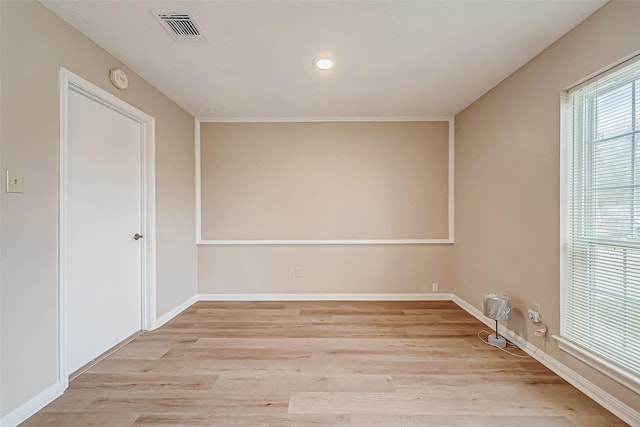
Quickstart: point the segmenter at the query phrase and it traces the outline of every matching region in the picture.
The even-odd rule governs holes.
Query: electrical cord
[[[515,357],[522,358],[524,359],[531,358],[531,355],[519,355],[509,351],[503,348],[493,346],[496,348]],[[481,333],[485,333],[488,336],[494,332],[489,332],[485,330],[480,330],[477,334],[478,338],[483,342],[488,345],[491,345],[488,341],[482,338]],[[512,348],[519,348],[518,346],[514,344],[507,341],[507,345]]]

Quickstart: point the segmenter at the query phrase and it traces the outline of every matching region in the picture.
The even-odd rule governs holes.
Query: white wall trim
[[[194,121],[195,131],[194,129],[195,141],[195,216],[196,214],[195,222],[195,227],[196,245],[201,241],[201,226],[202,222],[201,215],[201,162],[201,121],[197,117]]]
[[[67,194],[68,96],[69,91],[77,92],[99,103],[132,119],[141,124],[142,158],[142,184],[141,188],[142,206],[142,233],[144,237],[142,245],[142,330],[152,330],[156,319],[156,282],[155,169],[155,119],[143,112],[70,71],[60,66],[59,77],[60,114],[59,155],[59,259],[58,353],[58,380],[64,391],[68,386],[68,374],[66,363],[66,288],[67,276],[66,272],[67,252],[66,243],[67,223]]]
[[[58,381],[47,388],[0,419],[0,427],[14,427],[23,422],[44,407],[61,395],[62,395],[66,387],[60,382]]]
[[[308,294],[302,293],[280,294],[198,294],[198,301],[424,301],[431,301],[452,300],[453,295],[445,293],[383,293],[379,294],[341,293],[336,293]]]
[[[470,314],[478,320],[490,327],[493,328],[495,327],[495,321],[484,316],[482,312],[474,306],[454,294],[452,300],[454,302],[459,306]],[[506,329],[500,329],[500,332],[504,331]]]
[[[197,245],[405,245],[428,244],[453,244],[454,242],[448,239],[406,239],[402,240],[382,239],[378,240],[373,239],[369,240],[198,240]]]
[[[382,118],[372,117],[344,117],[340,118],[268,118],[259,119],[247,118],[224,119],[194,118],[195,132],[195,151],[196,223],[196,245],[203,245],[395,245],[417,245],[450,244],[455,243],[454,236],[455,210],[455,148],[454,144],[455,138],[455,119],[451,117],[386,117]],[[202,122],[228,123],[294,122],[352,122],[355,121],[448,121],[448,237],[444,239],[334,239],[330,240],[322,239],[311,240],[283,239],[274,239],[270,240],[256,239],[233,240],[229,239],[202,239],[201,184],[201,143],[200,130]]]
[[[448,239],[451,243],[455,243],[455,117],[451,117],[448,121],[449,122],[448,147]]]
[[[201,122],[224,123],[294,123],[317,122],[417,122],[440,121],[449,121],[452,116],[400,116],[394,117],[382,116],[378,117],[374,116],[351,116],[349,117],[265,117],[261,118],[257,117],[219,117],[215,118],[201,117],[195,119]]]
[[[575,387],[596,402],[630,425],[640,425],[640,412],[625,404],[594,384],[590,381],[565,365],[525,339],[506,327],[502,326],[499,331],[504,336],[515,344],[532,357],[538,361]],[[488,326],[493,328],[495,324],[494,321],[484,316],[480,310],[454,294],[452,300],[458,305],[470,314]]]
[[[155,323],[154,328],[158,328],[162,326],[171,320],[185,310],[195,303],[199,300],[196,294],[163,315],[156,319]]]

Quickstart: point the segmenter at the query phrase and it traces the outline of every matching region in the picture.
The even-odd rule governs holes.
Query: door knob
[[[138,233],[136,233],[133,237],[134,240],[138,240],[144,237],[142,236],[144,235],[142,235]]]

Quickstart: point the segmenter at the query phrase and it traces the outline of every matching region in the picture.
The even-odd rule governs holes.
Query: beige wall
[[[404,123],[355,123],[202,124],[203,239],[393,239],[448,238],[448,122]],[[245,246],[214,246],[200,245],[199,250],[199,293],[410,293],[431,292],[431,282],[440,282],[442,292],[451,291],[451,245]],[[249,204],[252,200],[245,200],[243,193],[251,193],[251,199],[263,198],[261,207],[235,206],[239,202]],[[302,277],[294,277],[295,267],[301,268]],[[278,202],[287,206],[284,210],[277,207]],[[264,216],[271,221],[265,227]],[[416,211],[422,214],[412,218]]]
[[[201,138],[202,240],[272,239],[277,240],[300,239],[448,239],[448,158],[449,124],[446,120],[429,122],[336,122],[314,123],[201,123]]]
[[[508,326],[564,363],[635,409],[640,409],[638,395],[589,368],[558,349],[555,341],[549,338],[543,342],[533,334],[534,326],[522,316],[534,301],[540,304],[542,317],[549,326],[550,334],[559,334],[559,288],[560,138],[560,92],[574,83],[640,50],[640,2],[611,2],[458,115],[456,119],[456,243],[453,257],[454,293],[480,308],[482,292],[497,291],[509,293],[517,312]]]
[[[440,292],[451,292],[451,245],[400,245],[289,246],[199,246],[199,294],[220,293],[234,294],[253,293],[409,293],[431,292],[431,282],[440,282]],[[297,279],[294,275],[294,267],[302,268],[302,277]]]
[[[157,311],[158,317],[196,293],[196,250],[194,245],[193,118],[107,53],[34,1],[9,2],[3,0],[0,4],[1,16],[1,106],[2,171],[8,168],[21,171],[24,177],[25,194],[2,194],[1,338],[0,407],[3,416],[57,381],[58,329],[57,226],[58,214],[58,135],[59,123],[58,70],[61,65],[156,118],[157,230]],[[118,66],[128,71],[130,88],[123,92],[112,87],[108,80],[108,70]]]

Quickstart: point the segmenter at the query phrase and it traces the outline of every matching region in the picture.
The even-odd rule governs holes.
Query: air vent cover
[[[197,25],[189,13],[183,12],[184,13],[162,12],[151,12],[154,13],[165,28],[172,37],[177,40],[193,39],[197,40],[202,39],[202,34]]]

